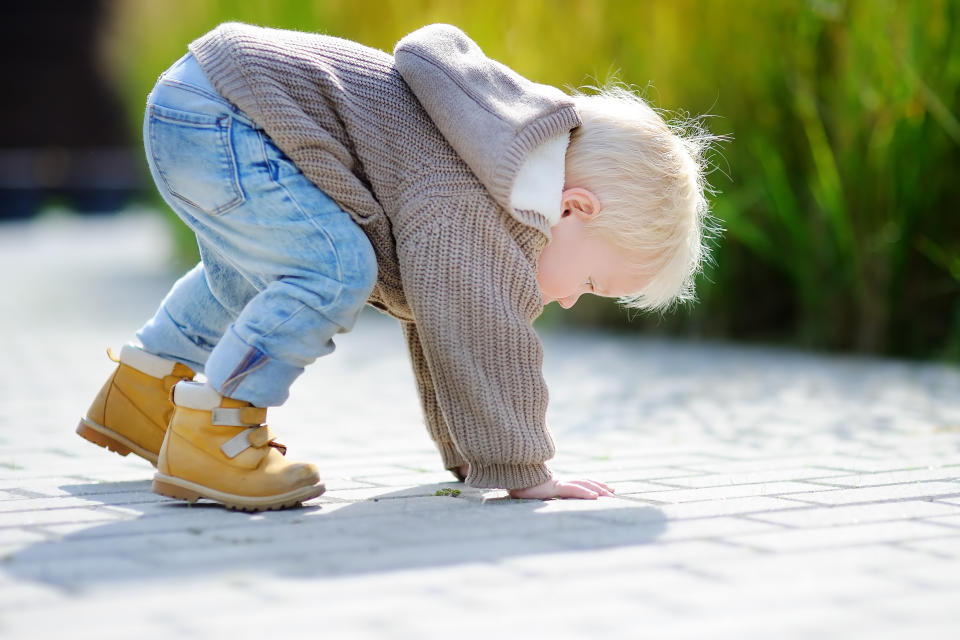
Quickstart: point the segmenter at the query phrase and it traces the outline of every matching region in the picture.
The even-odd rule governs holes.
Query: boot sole
[[[147,450],[118,433],[86,418],[82,418],[77,426],[76,433],[85,439],[97,445],[117,453],[122,456],[126,456],[131,452],[146,460],[156,467],[158,455]]]
[[[202,497],[219,503],[229,509],[248,511],[276,510],[298,506],[304,501],[320,496],[325,490],[325,486],[321,483],[270,496],[252,497],[222,492],[182,479],[159,473],[155,473],[152,488],[154,492],[167,497],[186,501],[191,504]]]

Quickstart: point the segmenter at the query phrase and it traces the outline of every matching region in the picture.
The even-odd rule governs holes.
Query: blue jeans
[[[144,142],[150,171],[162,197],[197,236],[201,262],[174,284],[153,318],[136,333],[145,351],[183,363],[202,373],[221,394],[261,406],[276,406],[287,400],[290,385],[311,361],[334,350],[333,335],[350,330],[376,283],[377,263],[371,243],[358,225],[302,173],[249,118],[215,91],[190,53],[163,74],[148,98],[144,126]]]

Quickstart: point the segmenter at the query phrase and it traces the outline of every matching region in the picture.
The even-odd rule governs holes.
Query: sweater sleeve
[[[552,477],[544,462],[554,455],[554,444],[545,424],[547,390],[542,375],[542,347],[531,323],[543,308],[534,268],[496,214],[463,205],[461,215],[449,215],[449,209],[461,206],[463,200],[450,198],[446,203],[434,202],[435,206],[448,206],[448,213],[399,247],[403,284],[415,321],[415,330],[442,419],[456,448],[470,466],[466,484],[477,487],[523,488],[537,485]]]
[[[409,352],[417,390],[420,399],[424,417],[429,434],[440,452],[444,467],[454,473],[460,480],[464,479],[458,468],[466,462],[456,447],[442,414],[436,395],[436,390],[418,335],[416,325],[405,321],[402,325]]]

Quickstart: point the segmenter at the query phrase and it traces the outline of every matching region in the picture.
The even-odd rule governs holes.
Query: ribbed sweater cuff
[[[549,480],[553,476],[545,464],[514,465],[510,464],[497,464],[482,466],[471,463],[466,482],[468,486],[480,488],[492,488],[515,489],[533,487]]]
[[[450,441],[435,441],[435,445],[439,449],[444,467],[449,470],[467,463],[466,462],[454,444]]]

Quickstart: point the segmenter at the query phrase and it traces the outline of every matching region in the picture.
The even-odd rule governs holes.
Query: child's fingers
[[[562,482],[559,486],[559,497],[567,498],[588,499],[598,499],[599,493],[594,491],[588,487],[583,485],[577,481]]]
[[[571,482],[585,488],[601,496],[613,497],[614,493],[608,486],[603,483],[587,479],[577,480]]]
[[[608,491],[612,492],[610,493],[615,493],[615,490],[611,487],[605,483],[597,481],[597,485],[598,484]]]
[[[597,486],[607,491],[613,492],[614,490],[604,482],[599,481],[591,479],[583,479],[584,482],[587,482]]]
[[[591,479],[588,481],[593,483],[597,486],[601,488],[606,492],[610,494],[616,493],[614,489],[605,483]]]

